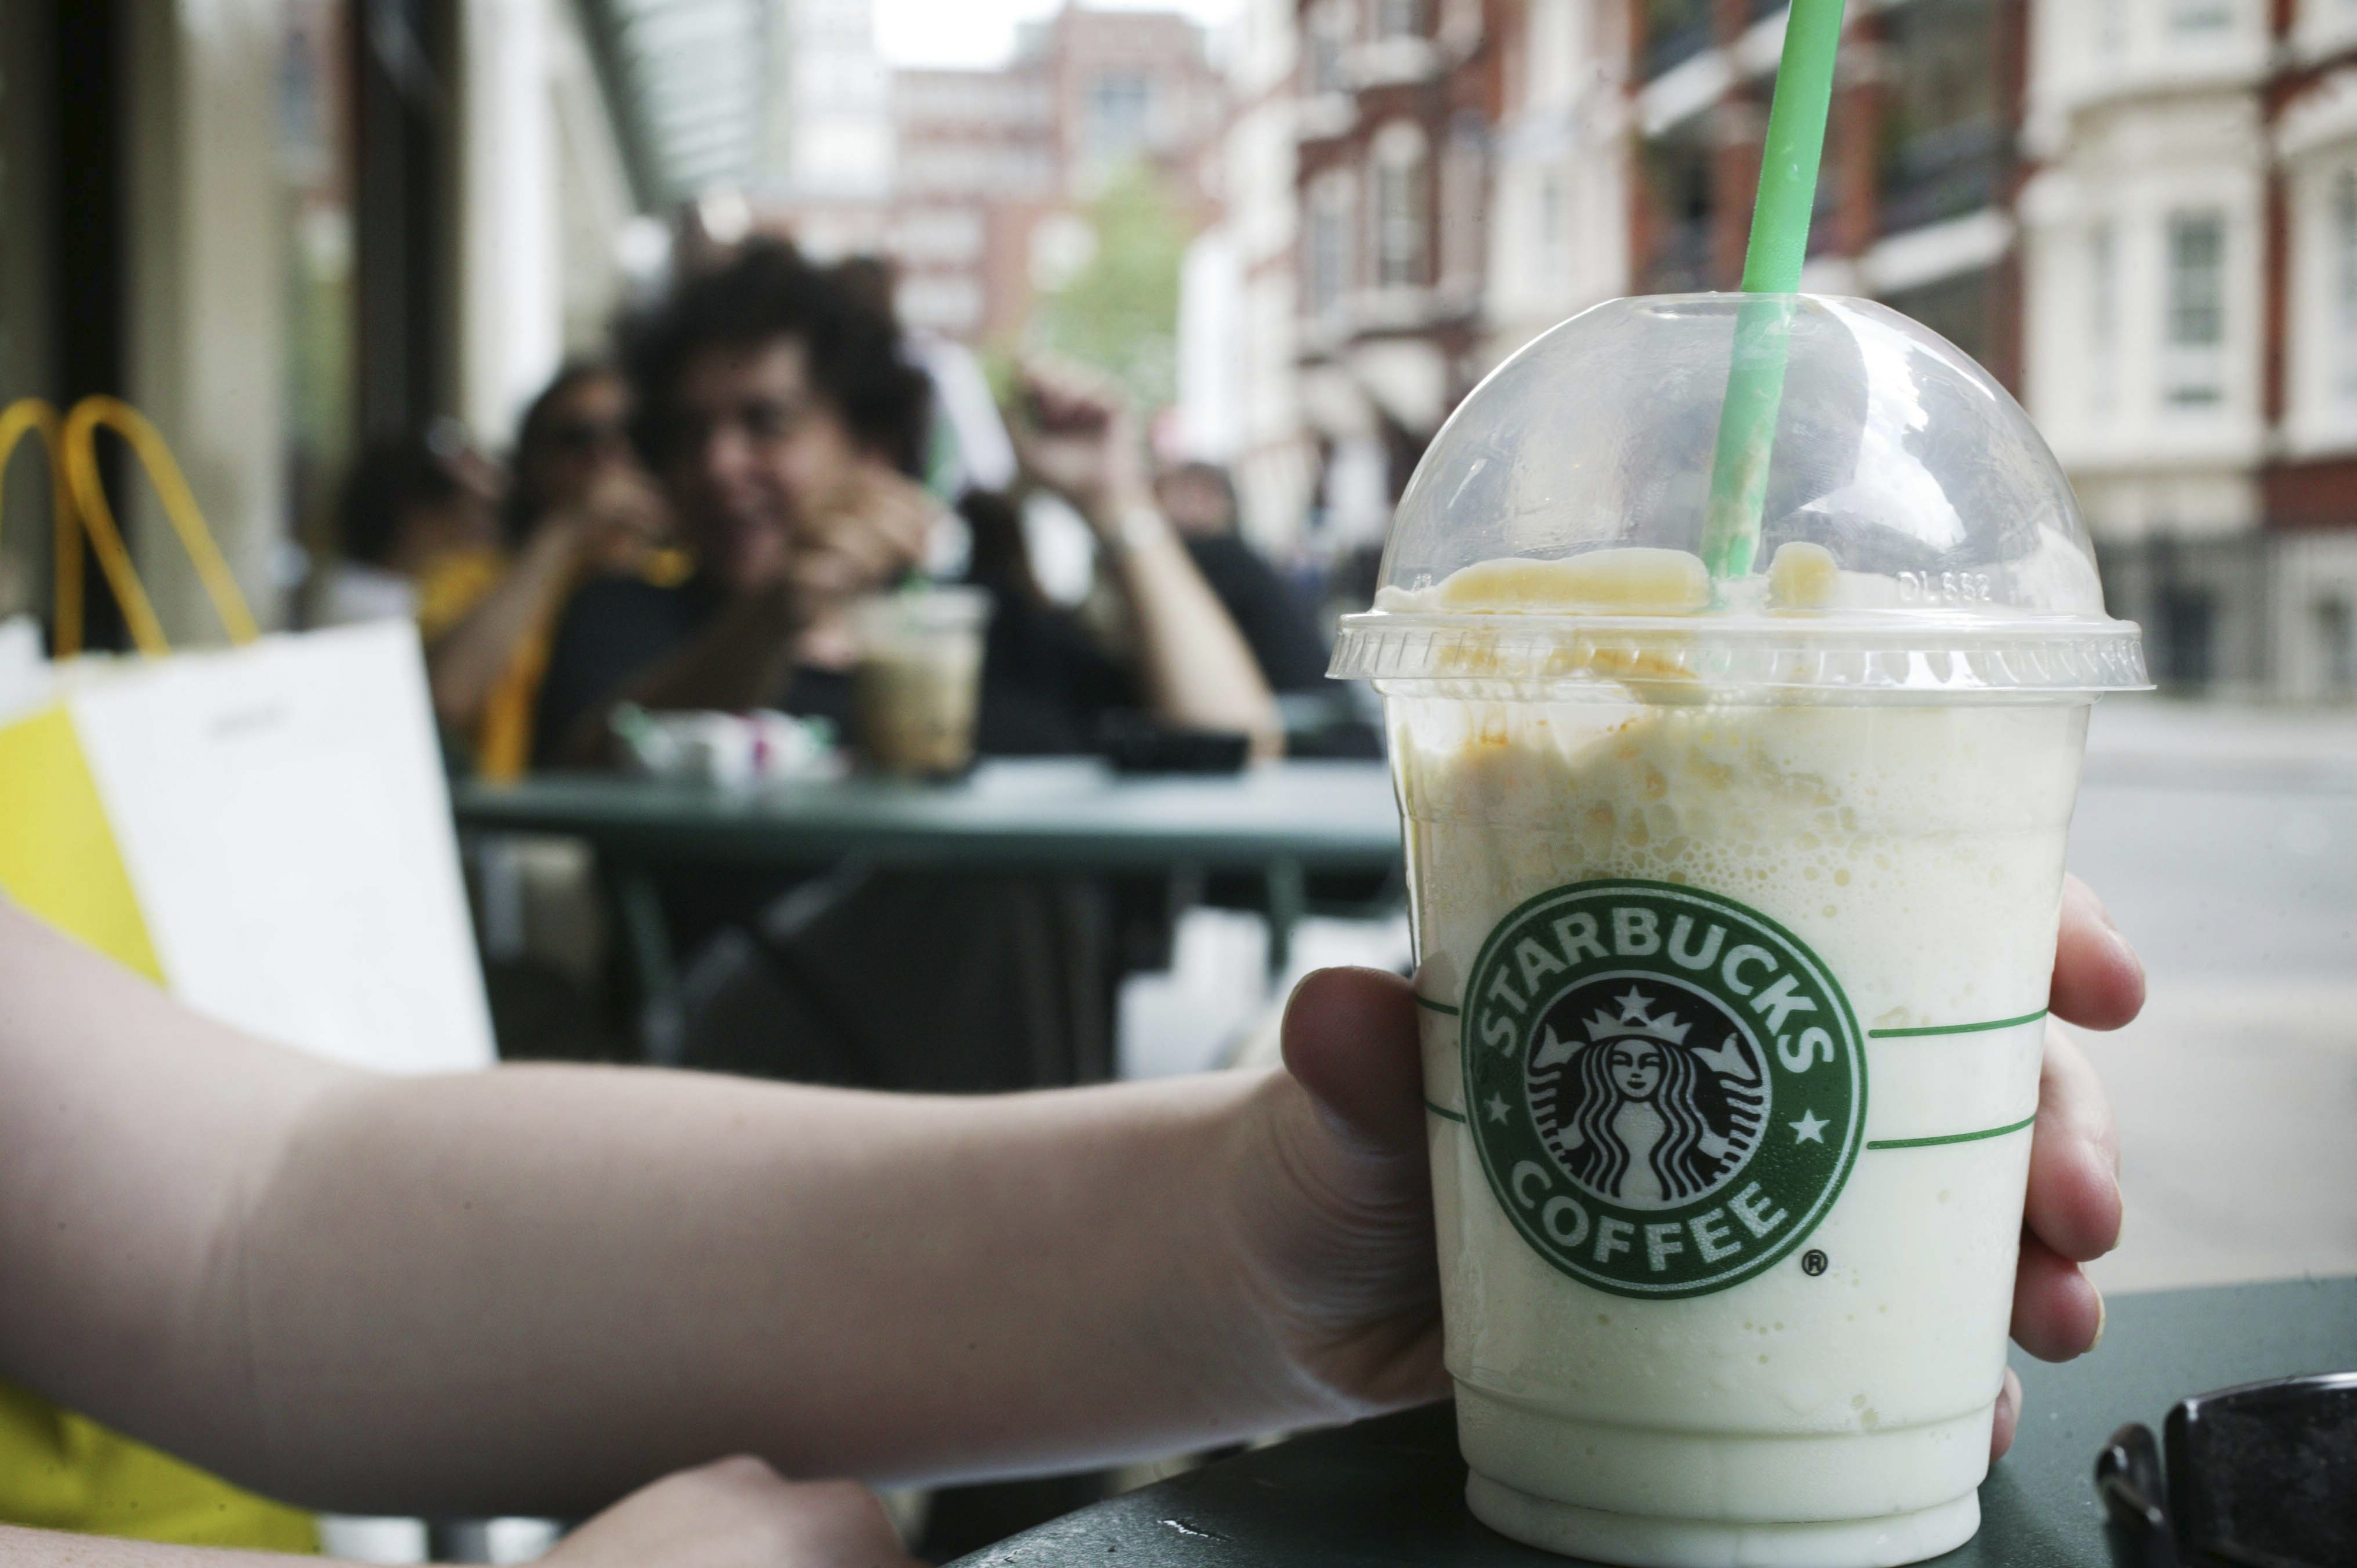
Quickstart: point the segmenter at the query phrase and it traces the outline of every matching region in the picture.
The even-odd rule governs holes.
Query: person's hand
[[[2013,1337],[2029,1353],[2044,1360],[2067,1360],[2093,1348],[2103,1333],[2103,1300],[2079,1265],[2109,1252],[2117,1243],[2123,1218],[2117,1133],[2107,1099],[2090,1062],[2056,1018],[2097,1030],[2117,1029],[2135,1019],[2146,998],[2146,977],[2140,960],[2113,925],[2096,896],[2074,875],[2065,879],[2036,1125],[2012,1321]],[[1993,1458],[2010,1445],[2021,1409],[2020,1381],[2007,1369],[1992,1440]]]
[[[786,572],[802,596],[815,606],[884,589],[923,562],[943,509],[938,499],[921,485],[877,459],[863,458],[854,467],[843,486],[802,521],[795,532],[794,552]]]
[[[800,657],[828,668],[848,664],[855,653],[845,610],[855,598],[886,590],[923,562],[943,509],[930,490],[877,459],[863,459],[836,493],[800,521],[782,584],[799,632]]]
[[[668,515],[663,499],[650,478],[629,466],[610,465],[597,474],[565,517],[574,532],[579,558],[600,570],[625,570],[662,542],[668,530]]]
[[[1284,1057],[1290,1074],[1273,1080],[1257,1163],[1246,1168],[1245,1269],[1295,1368],[1329,1397],[1338,1416],[1360,1415],[1446,1395],[1416,1018],[1407,981],[1372,970],[1327,970],[1308,975],[1294,992],[1284,1019]],[[2015,1340],[2040,1359],[2064,1359],[2091,1349],[2102,1332],[2103,1304],[2078,1265],[2115,1245],[2121,1219],[2116,1134],[2100,1082],[2066,1032],[2049,1026],[2011,1326]],[[2099,1030],[2122,1026],[2144,1002],[2144,971],[2092,893],[2074,877],[2066,879],[2050,1005],[2057,1017]],[[1992,1455],[2009,1445],[2020,1414],[2021,1387],[2008,1371],[1996,1412]]]
[[[1130,507],[1153,504],[1139,432],[1126,396],[1111,380],[1075,366],[1035,361],[1025,364],[1018,387],[1017,417],[1010,423],[1020,466],[1027,478],[1071,504],[1100,533],[1115,525]]]
[[[918,1560],[907,1554],[877,1498],[865,1487],[850,1481],[789,1482],[757,1457],[736,1457],[679,1473],[648,1486],[599,1514],[566,1536],[542,1560],[553,1568],[919,1568]]]

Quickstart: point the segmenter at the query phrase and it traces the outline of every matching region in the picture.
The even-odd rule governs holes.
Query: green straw
[[[1760,183],[1740,286],[1744,294],[1778,296],[1747,301],[1738,312],[1731,365],[1717,440],[1702,556],[1715,580],[1747,575],[1758,553],[1766,490],[1786,368],[1790,327],[1806,252],[1842,25],[1843,0],[1792,0],[1765,135]]]

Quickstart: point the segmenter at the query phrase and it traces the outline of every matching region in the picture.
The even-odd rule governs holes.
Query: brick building
[[[1875,297],[1930,325],[1985,362],[2007,386],[2019,389],[2019,263],[2010,204],[2020,173],[2014,129],[2021,122],[2027,22],[2025,0],[1903,0],[1878,6],[1853,6],[1843,41],[1804,289]],[[1739,277],[1774,71],[1782,46],[1784,7],[1750,0],[1631,0],[1633,190],[1630,224],[1634,287],[1646,294],[1735,287]]]
[[[899,306],[909,324],[971,342],[1005,341],[1020,331],[1039,291],[1085,261],[1092,241],[1079,210],[1119,171],[1142,164],[1156,170],[1204,222],[1213,210],[1211,160],[1224,113],[1223,82],[1209,62],[1202,29],[1175,12],[1094,12],[1070,4],[1053,17],[1021,28],[1013,59],[1002,69],[895,70],[879,113],[888,117],[891,151],[889,191],[870,199],[841,200],[813,192],[772,203],[772,216],[816,254],[877,252],[891,258],[900,274]]]
[[[883,247],[900,267],[899,306],[911,323],[971,341],[1004,337],[1020,326],[1031,296],[1030,252],[1033,231],[1061,201],[1063,187],[1054,99],[1046,73],[1036,69],[900,70],[894,75],[891,107],[898,153],[890,227]]]
[[[1519,7],[1510,0],[1302,0],[1296,115],[1297,189],[1299,210],[1297,334],[1305,415],[1329,454],[1320,499],[1323,517],[1346,540],[1380,533],[1389,502],[1424,442],[1488,364],[1483,310],[1493,131],[1504,115],[1501,29]]]
[[[2115,610],[2145,623],[2160,678],[2179,687],[2235,687],[2298,699],[2357,697],[2357,8],[2341,0],[1890,0],[1850,7],[1804,288],[1878,298],[1951,338],[2023,398],[2072,476],[2099,542]],[[1422,439],[1480,372],[1554,322],[1613,294],[1733,288],[1738,280],[1785,9],[1769,0],[1296,0],[1297,417],[1320,453],[1313,511],[1335,548],[1376,533]]]

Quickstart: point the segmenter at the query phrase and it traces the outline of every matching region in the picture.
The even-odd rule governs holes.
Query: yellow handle
[[[95,430],[102,424],[116,431],[131,447],[153,486],[232,643],[253,642],[261,633],[231,572],[210,536],[178,463],[152,422],[119,399],[95,394],[77,403],[65,419],[61,440],[66,475],[75,510],[119,604],[135,643],[145,655],[160,656],[170,651],[160,623],[138,580],[101,483],[95,456]]]
[[[38,433],[46,450],[50,468],[54,543],[54,652],[63,659],[79,652],[82,633],[82,560],[77,525],[64,467],[59,418],[54,406],[43,399],[27,396],[0,410],[0,477],[22,437]]]

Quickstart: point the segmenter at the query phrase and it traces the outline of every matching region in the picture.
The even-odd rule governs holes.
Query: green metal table
[[[1401,857],[1399,821],[1387,769],[1378,762],[1296,761],[1260,766],[1233,776],[1121,776],[1093,759],[994,760],[954,784],[904,783],[866,778],[785,785],[749,793],[602,775],[546,775],[503,786],[460,782],[452,789],[457,824],[468,834],[549,833],[589,842],[609,880],[632,966],[651,1011],[660,1013],[678,993],[673,957],[651,873],[671,866],[716,864],[789,872],[854,861],[946,871],[994,869],[1072,874],[1245,872],[1264,880],[1273,972],[1284,968],[1290,931],[1306,908],[1306,876],[1314,872],[1396,873]]]
[[[796,865],[856,855],[892,864],[939,868],[1018,867],[1118,871],[1196,864],[1242,870],[1283,861],[1306,868],[1383,869],[1400,854],[1398,819],[1387,771],[1380,762],[1303,761],[1261,766],[1234,776],[1121,776],[1093,760],[1057,758],[988,762],[963,781],[938,785],[862,779],[787,785],[748,793],[597,775],[549,775],[503,786],[463,783],[452,791],[458,822],[473,830],[564,833],[633,857]]]
[[[1102,1503],[960,1560],[957,1568],[1042,1568],[1098,1562],[1131,1568],[1543,1568],[1570,1561],[1511,1542],[1478,1523],[1466,1509],[1451,1408],[1444,1404],[1318,1434],[1238,1456]],[[2091,1482],[2093,1460],[2108,1434],[2130,1420],[2155,1425],[2178,1399],[2218,1388],[2286,1375],[2357,1369],[2357,1279],[2333,1279],[2154,1293],[2113,1300],[2104,1343],[2094,1354],[2058,1368],[2015,1356],[2028,1403],[2016,1444],[1982,1487],[1984,1526],[1972,1542],[1937,1561],[1957,1568],[2103,1568],[2109,1563]]]

